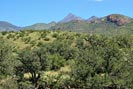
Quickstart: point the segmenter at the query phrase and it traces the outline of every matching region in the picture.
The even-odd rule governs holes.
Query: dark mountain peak
[[[94,20],[99,18],[95,16],[92,16],[86,20],[89,21]]]
[[[71,13],[70,13],[65,17],[64,18],[64,19],[60,21],[60,23],[64,23],[69,22],[75,20],[84,20],[82,18],[75,15]]]
[[[98,17],[94,16],[93,16],[89,18],[85,21],[92,23],[99,23],[100,21],[100,19]]]
[[[130,22],[131,20],[131,18],[120,14],[111,14],[107,16],[107,21],[109,21],[115,23],[120,26],[124,25]]]

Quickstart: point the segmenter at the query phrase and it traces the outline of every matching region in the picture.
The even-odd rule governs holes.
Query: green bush
[[[59,55],[57,54],[53,54],[55,55],[49,55],[48,57],[49,65],[51,70],[57,70],[64,66],[65,62],[65,59]]]
[[[9,32],[5,31],[0,32],[3,34],[1,35],[5,35]]]
[[[5,80],[1,85],[0,83],[0,89],[18,89],[18,85],[16,80],[12,79],[7,79],[9,80]]]

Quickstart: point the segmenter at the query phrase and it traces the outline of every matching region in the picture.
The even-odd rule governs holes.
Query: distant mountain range
[[[93,16],[87,19],[84,19],[71,13],[69,14],[60,21],[56,23],[56,22],[53,21],[53,22],[47,24],[45,23],[37,23],[30,26],[23,27],[19,27],[12,24],[4,21],[0,21],[0,31],[15,31],[27,29],[40,30],[50,29],[51,30],[65,30],[69,31],[84,32],[92,32],[90,33],[99,32],[104,32],[113,30],[118,29],[116,30],[121,29],[129,28],[133,26],[133,18],[119,14],[113,14],[103,17],[99,18],[95,16]]]
[[[2,21],[0,21],[0,31],[12,31],[12,30],[16,31],[21,29],[21,27],[16,26],[8,22]]]

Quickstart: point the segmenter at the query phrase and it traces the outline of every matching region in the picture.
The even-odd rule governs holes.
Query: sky
[[[133,17],[133,0],[0,0],[0,21],[6,21],[18,26],[26,26],[31,25],[37,23],[48,23],[52,21],[56,21],[57,22],[64,18],[67,14],[72,13],[85,19],[90,18],[88,17],[94,16],[101,17],[106,16],[110,14],[122,14],[131,17]]]

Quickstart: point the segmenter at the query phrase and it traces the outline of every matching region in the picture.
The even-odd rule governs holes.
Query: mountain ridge
[[[106,29],[116,28],[120,26],[123,26],[133,21],[133,19],[130,17],[124,15],[118,14],[112,14],[102,17],[98,18],[100,17],[93,16],[87,19],[84,19],[75,15],[71,13],[70,13],[65,17],[61,20],[62,21],[56,22],[52,21],[51,23],[36,23],[32,25],[24,27],[22,27],[16,26],[8,22],[2,21],[0,21],[0,31],[17,31],[26,29],[41,30],[47,29],[58,30],[65,30],[76,31],[80,30],[82,32],[87,31],[89,32],[93,30],[94,31],[99,29],[108,30]]]

